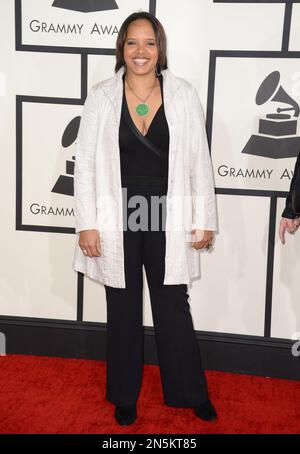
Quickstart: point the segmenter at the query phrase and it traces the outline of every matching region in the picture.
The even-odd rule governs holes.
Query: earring
[[[159,64],[157,64],[156,67],[156,74],[158,78],[161,74],[161,68]],[[157,68],[158,70],[158,67],[160,72],[158,74]]]

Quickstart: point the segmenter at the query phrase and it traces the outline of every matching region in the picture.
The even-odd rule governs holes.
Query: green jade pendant
[[[136,111],[139,116],[144,116],[148,114],[149,110],[149,108],[147,104],[142,103],[140,104],[136,107]]]

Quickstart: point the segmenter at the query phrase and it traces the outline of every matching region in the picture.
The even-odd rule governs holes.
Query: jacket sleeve
[[[191,127],[190,172],[190,176],[193,198],[193,221],[192,228],[195,229],[217,231],[217,226],[216,197],[215,198],[214,182],[212,166],[209,150],[205,124],[205,118],[201,102],[196,88],[192,86],[190,103]]]
[[[95,155],[97,139],[98,123],[98,114],[97,95],[94,85],[90,90],[84,104],[79,128],[75,153],[74,184],[74,203],[75,225],[75,232],[78,233],[83,230],[92,229],[97,229],[96,216],[96,200],[95,177]]]
[[[295,165],[293,177],[291,181],[289,192],[286,198],[286,203],[284,211],[282,213],[282,217],[291,219],[295,219],[297,216],[292,207],[292,190],[296,187],[300,193],[300,173],[299,175],[300,169],[299,170],[300,162],[300,154],[299,152]]]

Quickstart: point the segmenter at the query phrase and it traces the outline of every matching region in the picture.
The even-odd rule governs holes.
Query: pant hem
[[[136,400],[135,402],[130,401],[132,402],[122,402],[116,401],[107,397],[106,396],[106,400],[111,403],[117,406],[124,406],[135,405],[137,404]]]

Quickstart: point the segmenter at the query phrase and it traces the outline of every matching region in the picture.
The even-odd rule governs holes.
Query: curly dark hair
[[[163,27],[159,20],[152,14],[144,11],[142,11],[133,13],[127,17],[121,26],[117,37],[116,44],[116,56],[115,73],[125,64],[124,55],[124,46],[126,38],[129,25],[136,20],[141,19],[145,19],[149,21],[152,25],[156,39],[158,50],[158,64],[161,70],[168,68],[167,63],[166,48],[167,44],[166,39],[166,35]]]

